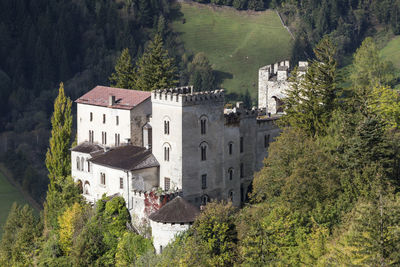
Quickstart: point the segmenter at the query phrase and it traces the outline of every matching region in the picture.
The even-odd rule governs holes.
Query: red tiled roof
[[[117,88],[102,86],[97,86],[76,100],[75,102],[78,103],[108,107],[109,105],[109,96],[111,95],[115,96],[115,104],[111,107],[122,109],[131,109],[138,105],[147,99],[151,96],[151,92],[142,91],[125,89]]]

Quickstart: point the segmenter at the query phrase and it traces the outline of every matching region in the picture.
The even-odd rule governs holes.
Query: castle
[[[72,176],[81,188],[83,195],[89,203],[95,203],[103,194],[123,196],[134,223],[149,222],[152,228],[153,240],[157,252],[160,252],[177,233],[187,229],[194,220],[199,208],[214,199],[232,201],[233,205],[240,206],[247,198],[254,172],[261,169],[270,143],[281,132],[274,122],[280,117],[275,114],[281,112],[278,102],[282,100],[284,92],[278,92],[287,85],[287,72],[290,64],[285,62],[277,67],[266,66],[260,69],[259,109],[246,110],[239,101],[233,109],[224,109],[224,91],[194,92],[192,87],[185,87],[166,89],[149,92],[97,86],[76,100],[77,106],[77,146],[71,149],[72,169]],[[280,73],[285,68],[286,76]]]

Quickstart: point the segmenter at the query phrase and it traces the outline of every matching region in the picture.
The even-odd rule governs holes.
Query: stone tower
[[[183,87],[181,88],[169,89],[153,91],[151,96],[152,106],[152,117],[150,122],[153,134],[152,152],[160,164],[160,187],[165,190],[182,190],[185,198],[195,203],[203,202],[210,198],[219,198],[223,186],[222,173],[224,116],[223,112],[224,100],[224,90],[219,90],[193,93],[193,87]]]
[[[288,83],[290,65],[289,61],[284,61],[274,64],[265,66],[259,69],[259,80],[258,103],[258,108],[266,110],[267,114],[275,114],[283,112],[283,100],[286,95],[285,91],[289,89],[289,81]],[[306,72],[308,66],[308,62],[299,61],[299,71],[300,75]]]

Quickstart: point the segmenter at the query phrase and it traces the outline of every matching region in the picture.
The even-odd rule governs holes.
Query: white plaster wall
[[[180,233],[189,229],[190,225],[188,224],[167,224],[155,222],[151,220],[150,221],[150,225],[152,229],[153,244],[158,255],[161,251],[160,250],[160,245],[164,249],[170,242],[174,240],[175,236]]]
[[[160,165],[159,184],[162,189],[164,189],[164,178],[166,177],[171,179],[170,189],[182,189],[182,131],[182,103],[171,100],[159,99],[159,97],[155,98],[152,92],[152,117],[150,122],[152,127],[152,153],[156,158]],[[164,147],[168,144],[170,147],[170,161],[164,161]],[[164,120],[170,120],[170,134],[168,135],[164,134]]]
[[[89,195],[84,194],[84,196],[89,202],[93,201],[92,197],[93,189],[92,185],[93,177],[93,164],[89,163],[91,164],[90,173],[88,170],[88,162],[87,160],[91,158],[90,154],[83,153],[72,151],[71,152],[71,175],[75,183],[79,182],[78,181],[78,180],[82,181],[82,186],[84,186],[87,180],[90,184]],[[82,156],[85,159],[84,164],[84,170],[77,169],[77,163],[76,159],[78,156],[81,160]],[[80,165],[81,167],[81,162]]]
[[[131,206],[129,207],[129,211],[131,215],[132,220],[136,223],[142,223],[143,219],[147,219],[144,212],[145,208],[145,198],[144,193],[135,192],[131,192],[130,196],[130,200]]]
[[[131,111],[129,110],[120,109],[97,106],[78,103],[77,106],[77,142],[80,144],[85,141],[89,141],[89,130],[94,130],[94,143],[102,144],[102,131],[107,132],[107,146],[111,147],[115,145],[115,133],[120,134],[120,144],[124,143],[126,138],[131,138]],[[106,123],[103,125],[103,114],[106,114]],[[93,120],[90,122],[90,112],[93,112]],[[116,125],[116,116],[119,116],[119,125]]]

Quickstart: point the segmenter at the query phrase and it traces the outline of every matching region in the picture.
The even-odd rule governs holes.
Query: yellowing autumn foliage
[[[82,219],[83,208],[79,203],[75,203],[73,206],[68,208],[63,214],[59,216],[58,220],[60,228],[59,229],[59,243],[62,250],[66,255],[70,255],[72,248],[73,244],[73,240],[74,234],[81,223]]]

